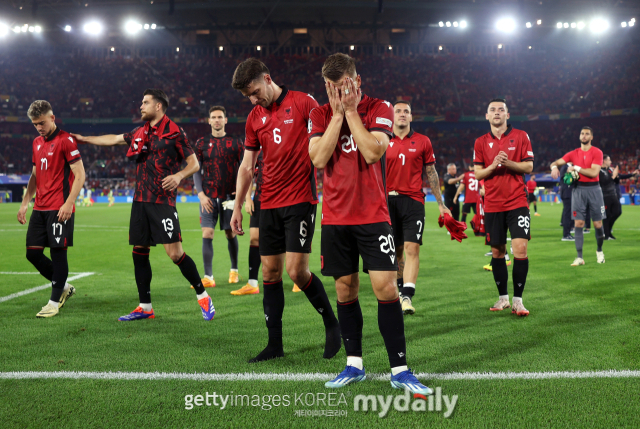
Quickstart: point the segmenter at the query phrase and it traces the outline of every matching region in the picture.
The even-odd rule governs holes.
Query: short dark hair
[[[249,86],[251,83],[265,74],[270,74],[269,70],[265,64],[256,58],[249,58],[239,64],[233,74],[231,86],[237,90],[241,90]]]
[[[506,99],[502,98],[495,98],[491,100],[490,100],[487,106],[488,107],[491,103],[496,102],[500,102],[505,104],[506,107]]]
[[[603,155],[603,160],[607,160],[605,159],[610,158],[610,156],[606,154]]]
[[[219,105],[215,105],[215,106],[210,107],[209,112],[209,116],[214,111],[222,111],[225,118],[227,115],[225,107]]]
[[[594,135],[593,129],[591,127],[587,126],[582,126],[584,127],[581,127],[580,131],[584,130],[585,129],[589,130],[590,131],[592,136]]]
[[[160,89],[146,89],[143,94],[143,97],[147,95],[151,95],[156,101],[162,104],[163,108],[163,113],[164,111],[165,113],[168,108],[169,104],[169,99],[168,97],[164,91]]]
[[[393,103],[394,109],[397,104],[405,104],[409,106],[410,110],[412,110],[412,106],[411,106],[410,102],[402,100],[398,100],[394,104]]]
[[[328,57],[322,67],[322,76],[326,79],[335,82],[339,81],[345,74],[352,76],[357,74],[356,70],[355,59],[343,53],[337,53]]]
[[[51,104],[47,101],[43,100],[35,100],[30,106],[28,110],[27,114],[30,119],[34,119],[50,113],[53,113]]]

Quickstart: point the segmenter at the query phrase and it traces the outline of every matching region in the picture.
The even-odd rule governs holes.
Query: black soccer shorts
[[[45,211],[33,210],[30,218],[27,232],[26,243],[26,247],[39,247],[60,248],[73,246],[73,237],[75,212],[71,216],[66,222],[59,222],[58,217],[58,210]]]
[[[317,205],[309,203],[300,203],[290,206],[271,209],[261,209],[259,222],[260,236],[259,244],[260,254],[264,256],[277,255],[287,252],[300,253],[311,253],[311,244],[315,230],[315,225]]]
[[[233,207],[225,209],[223,205],[227,200],[232,200],[233,196],[228,194],[226,199],[218,198],[210,198],[214,209],[211,213],[206,212],[201,204],[199,204],[200,222],[201,228],[213,228],[214,230],[219,218],[220,222],[220,230],[231,230],[231,220],[233,212]]]
[[[529,193],[528,196],[528,203],[537,202],[537,198],[534,193]]]
[[[472,210],[475,215],[476,213],[476,204],[475,202],[473,203],[464,203],[462,209],[462,213],[468,214],[471,213]]]
[[[425,214],[424,205],[406,195],[399,195],[397,196],[389,196],[388,203],[394,238],[397,245],[403,245],[404,242],[412,242],[422,245],[425,219]]]
[[[507,230],[509,230],[512,239],[519,239],[519,238],[531,240],[530,225],[530,212],[528,207],[522,207],[508,211],[489,213],[485,212],[484,221],[486,234],[485,243],[492,246],[504,245],[507,241]]]
[[[129,234],[129,244],[136,246],[156,246],[156,244],[168,244],[182,241],[178,213],[175,207],[165,204],[158,204],[146,202],[136,202],[134,201],[132,205]]]
[[[260,218],[260,202],[259,198],[255,198],[253,204],[254,202],[254,210],[253,215],[250,216],[250,228],[259,228]]]
[[[391,225],[385,222],[362,225],[322,225],[321,254],[321,272],[325,276],[341,277],[359,272],[359,258],[363,258],[363,269],[365,273],[372,271],[398,271],[395,244]]]

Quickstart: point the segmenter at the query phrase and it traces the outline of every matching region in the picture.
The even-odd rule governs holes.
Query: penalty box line
[[[32,293],[49,288],[51,287],[51,283],[47,283],[47,284],[39,286],[9,295],[8,296],[0,297],[0,303],[16,298]],[[67,282],[73,281],[81,278],[89,276],[95,274],[94,272],[82,272],[84,273],[79,273],[67,279]],[[0,274],[40,274],[38,273],[29,273],[7,272],[0,272]]]
[[[336,374],[318,373],[210,373],[119,372],[85,372],[65,371],[47,372],[19,371],[17,372],[0,372],[0,379],[68,379],[129,380],[148,380],[152,381],[173,380],[198,381],[310,381],[326,381],[334,378]],[[518,379],[531,380],[564,379],[636,378],[640,378],[640,370],[605,370],[601,371],[569,371],[547,372],[510,372],[432,373],[421,373],[415,374],[417,378],[424,380],[514,380]],[[389,374],[368,374],[366,378],[378,381],[388,381],[390,378]]]

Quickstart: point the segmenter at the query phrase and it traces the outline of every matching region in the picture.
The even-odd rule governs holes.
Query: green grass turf
[[[0,303],[0,371],[97,371],[234,373],[339,372],[345,365],[344,349],[330,361],[321,358],[324,339],[322,323],[302,293],[291,293],[292,282],[285,276],[284,338],[286,358],[255,365],[245,363],[266,345],[261,295],[234,297],[228,292],[247,282],[248,237],[240,237],[240,272],[244,282],[234,286],[227,283],[229,261],[224,235],[216,230],[214,265],[217,287],[210,290],[217,312],[214,322],[203,321],[193,292],[160,246],[150,252],[153,271],[152,296],[157,319],[127,323],[116,322],[117,317],[131,311],[138,303],[127,236],[130,206],[98,204],[90,208],[77,208],[75,246],[69,250],[69,271],[97,273],[73,282],[79,293],[52,319],[35,319],[35,313],[48,301],[48,289]],[[507,312],[494,313],[487,311],[498,295],[491,274],[481,269],[488,261],[482,239],[473,236],[461,243],[452,242],[444,230],[437,228],[437,206],[426,204],[427,217],[414,315],[405,317],[409,365],[417,372],[441,373],[456,372],[639,370],[640,348],[637,341],[640,322],[637,299],[640,207],[625,206],[614,230],[618,240],[605,242],[606,265],[595,264],[595,233],[585,235],[585,267],[569,267],[575,255],[574,243],[560,242],[560,205],[539,204],[542,216],[532,218],[532,240],[529,247],[530,271],[523,301],[532,315],[520,319]],[[353,410],[353,394],[399,395],[384,381],[369,381],[346,388],[348,407],[292,405],[267,411],[249,407],[221,410],[207,406],[185,411],[184,395],[205,393],[275,395],[327,392],[322,382],[251,382],[55,380],[0,380],[0,427],[276,427],[289,426],[356,427],[371,426],[418,427],[438,425],[456,427],[640,427],[640,379],[633,379],[426,381],[430,387],[442,386],[445,394],[459,396],[454,414],[446,420],[441,413],[390,412],[386,418]],[[0,205],[0,271],[35,272],[25,257],[26,227],[16,223],[17,204]],[[388,361],[377,326],[377,305],[367,276],[362,275],[360,299],[364,315],[364,362],[369,373],[388,372]],[[179,209],[185,251],[202,267],[197,204],[180,204]],[[36,275],[0,275],[0,297],[47,283]],[[347,417],[296,417],[295,410],[339,409],[348,411]],[[320,230],[318,225],[311,260],[311,270],[319,274]],[[336,300],[332,278],[323,278],[331,302]]]

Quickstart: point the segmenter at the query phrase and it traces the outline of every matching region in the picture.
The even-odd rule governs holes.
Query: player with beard
[[[212,268],[213,252],[213,239],[216,224],[220,218],[220,229],[225,232],[231,264],[229,275],[229,283],[234,284],[239,282],[238,265],[238,240],[230,225],[231,217],[236,196],[235,188],[238,170],[244,150],[242,139],[227,135],[225,128],[227,122],[226,109],[222,106],[212,106],[209,110],[209,122],[212,131],[210,135],[199,138],[196,142],[194,149],[200,165],[200,170],[194,174],[194,182],[200,201],[200,220],[202,231],[202,249],[205,276],[202,280],[204,287],[216,287]]]
[[[317,204],[316,171],[309,158],[307,140],[307,128],[310,112],[319,105],[311,95],[276,85],[266,65],[254,58],[249,58],[238,65],[232,78],[232,87],[242,93],[254,106],[246,121],[245,153],[238,175],[236,190],[239,195],[246,195],[250,186],[259,152],[263,154],[263,181],[260,199],[260,234],[259,247],[263,269],[263,306],[269,338],[266,348],[249,362],[259,362],[284,356],[282,336],[282,316],[284,308],[284,298],[282,276],[286,260],[287,272],[295,284],[299,285],[314,308],[321,315],[325,328],[325,347],[323,357],[328,359],[336,355],[341,346],[340,329],[321,280],[309,270],[309,257],[315,226]],[[241,203],[236,203],[234,209],[231,225],[235,233],[243,235]]]
[[[58,128],[55,123],[55,118],[49,101],[37,100],[30,105],[27,115],[40,135],[32,143],[32,173],[27,186],[24,191],[23,200],[17,215],[19,223],[26,224],[26,215],[31,199],[37,191],[36,199],[28,226],[26,243],[27,249],[26,256],[43,277],[52,282],[52,288],[49,301],[35,317],[41,318],[53,317],[58,314],[59,310],[75,292],[75,288],[66,282],[69,273],[67,254],[67,248],[73,246],[73,239],[75,212],[75,201],[84,183],[85,173],[82,160],[75,140],[70,134]],[[51,260],[44,255],[44,247],[49,247]]]
[[[394,117],[393,134],[386,152],[387,186],[389,212],[393,230],[399,269],[397,275],[400,291],[403,314],[415,314],[415,309],[411,303],[415,294],[419,267],[419,254],[423,239],[425,219],[425,195],[422,189],[422,177],[426,174],[441,214],[452,213],[444,206],[440,193],[440,184],[435,165],[436,158],[433,152],[431,141],[427,136],[415,132],[410,126],[412,119],[410,103],[400,100],[394,106]]]
[[[575,222],[574,233],[577,256],[571,266],[578,266],[586,264],[583,258],[584,231],[585,221],[589,213],[596,231],[597,252],[596,250],[597,263],[605,263],[605,257],[602,249],[605,233],[602,220],[606,218],[606,210],[602,190],[599,184],[599,175],[603,162],[603,154],[601,150],[592,146],[593,134],[592,128],[585,126],[580,130],[580,137],[581,147],[569,152],[551,164],[551,173],[554,180],[559,178],[559,167],[569,162],[573,164],[567,168],[567,172],[576,172],[579,176],[577,186],[573,188],[571,202],[572,218]]]
[[[529,263],[527,252],[528,242],[531,238],[530,229],[530,216],[524,179],[524,175],[532,172],[534,155],[529,137],[525,132],[513,128],[506,123],[509,117],[506,101],[502,99],[494,99],[489,102],[486,117],[490,124],[491,132],[475,140],[474,149],[474,159],[476,180],[484,180],[485,196],[484,205],[486,237],[486,243],[491,245],[492,255],[491,266],[495,282],[499,292],[499,299],[489,310],[499,311],[512,307],[512,313],[526,317],[530,312],[523,306],[522,297],[527,278]],[[514,289],[513,306],[509,303],[508,288],[508,271],[505,258],[507,237],[507,230],[511,234],[514,259],[512,276]]]
[[[180,269],[183,276],[195,289],[204,320],[212,320],[216,313],[211,300],[203,286],[195,262],[183,251],[180,225],[176,208],[176,198],[177,188],[184,179],[189,177],[199,169],[198,160],[189,143],[186,133],[165,115],[170,101],[163,90],[157,89],[146,89],[143,94],[143,99],[140,107],[141,117],[145,124],[126,134],[89,137],[73,135],[78,141],[100,146],[129,145],[127,157],[136,163],[136,183],[130,221],[129,244],[133,246],[132,256],[140,303],[130,314],[120,317],[118,321],[128,321],[156,318],[151,303],[150,290],[152,272],[149,260],[150,247],[162,243],[168,256]],[[179,168],[184,160],[188,163],[184,169]]]
[[[359,260],[362,256],[364,271],[369,274],[373,290],[378,302],[378,327],[384,341],[391,369],[391,384],[394,388],[405,389],[425,396],[433,391],[419,382],[407,365],[403,315],[396,282],[397,265],[393,233],[387,204],[386,167],[385,155],[393,129],[393,109],[389,102],[363,95],[361,88],[362,81],[356,70],[354,59],[341,52],[328,57],[321,69],[330,103],[313,110],[310,115],[309,132],[309,154],[314,165],[324,169],[321,257],[322,275],[334,277],[338,299],[338,315],[347,357],[346,367],[336,378],[324,384],[329,388],[339,388],[366,379],[363,363],[362,340],[363,318],[359,300]]]

